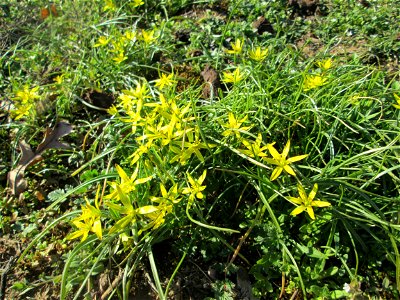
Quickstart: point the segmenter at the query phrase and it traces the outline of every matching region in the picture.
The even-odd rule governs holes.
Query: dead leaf
[[[65,122],[59,122],[55,127],[53,130],[51,128],[47,128],[43,142],[37,147],[36,154],[39,154],[45,150],[51,148],[68,148],[70,147],[66,144],[58,141],[60,138],[68,134],[72,131],[72,126],[69,124]]]
[[[35,195],[39,201],[43,201],[45,200],[45,196],[39,191],[37,191],[36,190]]]
[[[32,150],[29,144],[28,144],[23,140],[22,139],[19,143],[19,145],[21,152],[21,158],[19,162],[19,165],[25,165],[29,163],[35,156],[35,154]]]
[[[203,98],[207,99],[211,97],[217,97],[218,95],[218,89],[220,86],[220,82],[219,77],[217,71],[207,64],[204,68],[204,69],[201,73],[202,76],[205,82],[203,86],[202,95]]]
[[[27,167],[35,164],[43,159],[41,154],[46,150],[52,148],[58,149],[59,148],[69,148],[69,145],[59,141],[60,138],[68,134],[72,131],[72,126],[65,122],[59,122],[53,129],[47,128],[44,139],[41,144],[40,143],[35,152],[33,152],[29,144],[28,144],[23,140],[19,142],[19,146],[21,151],[21,157],[19,162],[17,166],[12,170],[8,174],[8,180],[12,195],[19,196],[27,187],[27,181],[23,178],[25,170]]]

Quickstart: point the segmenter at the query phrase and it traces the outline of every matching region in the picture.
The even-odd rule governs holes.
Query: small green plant
[[[310,16],[311,7],[296,6],[297,1],[226,1],[218,2],[162,1],[79,0],[75,3],[54,3],[56,11],[40,17],[43,2],[28,1],[4,11],[16,18],[23,18],[18,9],[36,10],[39,14],[1,56],[0,78],[5,79],[3,96],[12,106],[1,111],[0,132],[4,151],[10,158],[0,160],[6,171],[0,173],[3,183],[7,172],[10,190],[2,186],[0,232],[22,237],[26,244],[16,264],[25,270],[39,268],[41,261],[63,260],[63,271],[42,275],[46,283],[52,280],[59,285],[57,297],[61,299],[129,299],[145,281],[151,288],[154,297],[168,299],[179,293],[190,299],[192,290],[201,289],[205,299],[233,299],[241,295],[244,280],[231,269],[248,270],[247,293],[262,299],[336,299],[362,296],[396,298],[400,292],[399,158],[399,72],[383,72],[380,68],[363,64],[365,57],[347,56],[337,48],[354,34],[367,43],[372,42],[389,57],[397,46],[395,40],[384,42],[378,33],[395,30],[382,16],[394,21],[399,9],[383,1],[374,1],[380,17],[357,2],[330,1],[317,5],[316,15]],[[15,298],[27,295],[40,286],[27,280],[14,282]],[[201,275],[186,282],[185,272]],[[50,148],[66,148],[64,152],[43,151]],[[42,144],[37,138],[43,130],[47,127]],[[205,88],[213,89],[210,98],[206,98]],[[65,124],[60,128],[51,130],[55,124]],[[215,265],[223,267],[213,275]]]

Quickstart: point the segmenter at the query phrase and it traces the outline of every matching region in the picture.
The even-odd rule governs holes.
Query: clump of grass
[[[250,275],[253,294],[258,297],[336,298],[375,294],[378,285],[382,294],[398,296],[400,285],[399,225],[398,220],[399,100],[396,77],[388,80],[384,72],[356,61],[330,53],[329,45],[315,57],[307,58],[286,43],[285,26],[274,36],[270,33],[254,39],[251,32],[240,33],[241,20],[235,18],[238,7],[251,11],[248,3],[228,4],[225,17],[182,21],[169,15],[176,12],[176,2],[130,1],[98,1],[98,6],[83,6],[89,13],[75,20],[70,16],[77,7],[68,3],[58,6],[61,15],[47,17],[32,34],[39,42],[13,46],[6,65],[9,71],[1,73],[12,83],[6,92],[15,105],[11,113],[17,128],[37,124],[41,117],[38,106],[39,99],[52,102],[58,118],[70,118],[83,142],[80,150],[74,150],[69,159],[75,168],[70,173],[76,184],[49,195],[47,211],[57,209],[60,214],[32,241],[19,258],[20,263],[39,239],[44,239],[51,229],[67,220],[71,226],[70,232],[62,237],[65,249],[69,247],[60,281],[60,299],[86,297],[97,288],[94,279],[106,270],[120,270],[113,280],[112,288],[98,296],[127,298],[131,291],[131,284],[139,270],[151,270],[151,281],[159,298],[167,299],[174,280],[189,259],[223,264],[227,275],[245,265]],[[206,63],[217,69],[223,86],[209,99],[201,99],[201,85],[194,80],[182,90],[177,86],[187,79],[179,73],[179,65],[184,63],[199,73]],[[189,43],[179,48],[172,29],[193,22],[218,33],[200,55],[191,57],[190,53],[210,37],[195,33]],[[112,94],[115,102],[106,108],[100,108],[82,98],[86,90]],[[178,258],[173,266],[157,259],[156,245],[165,240],[170,241]],[[91,121],[75,117],[77,107],[96,110]],[[271,10],[282,16],[283,6],[274,1]],[[254,20],[263,4],[252,1]],[[240,291],[240,286],[223,292],[231,296]],[[223,293],[217,282],[213,287],[216,296]],[[75,202],[64,212],[63,207],[73,198]],[[194,8],[206,12],[206,4]],[[211,239],[217,246],[206,245]],[[375,282],[381,277],[385,278],[383,283]],[[188,3],[179,3],[180,7],[187,7]]]

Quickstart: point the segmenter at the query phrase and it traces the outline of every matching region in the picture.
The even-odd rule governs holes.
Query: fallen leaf
[[[203,86],[202,95],[203,98],[207,99],[211,97],[217,97],[218,95],[218,89],[220,86],[220,82],[219,77],[217,71],[207,64],[201,74],[205,82]]]
[[[30,145],[23,140],[19,142],[19,147],[21,151],[21,157],[19,162],[17,166],[12,170],[8,174],[8,180],[12,195],[18,196],[27,189],[27,182],[24,178],[24,172],[27,167],[35,164],[44,158],[40,155],[46,150],[52,148],[58,149],[59,148],[69,148],[68,144],[60,142],[59,139],[64,136],[68,134],[72,131],[72,126],[65,122],[59,122],[53,129],[47,128],[44,139],[41,144],[40,143],[35,152],[31,149]]]
[[[25,165],[29,163],[35,156],[35,154],[32,150],[29,144],[28,144],[23,140],[22,139],[19,143],[19,145],[21,152],[21,158],[19,162],[19,165]]]
[[[58,141],[60,138],[68,134],[72,131],[72,126],[69,124],[65,122],[59,122],[55,127],[53,130],[51,128],[47,128],[43,142],[37,147],[36,154],[39,154],[45,150],[51,148],[68,148],[70,147],[66,144]]]

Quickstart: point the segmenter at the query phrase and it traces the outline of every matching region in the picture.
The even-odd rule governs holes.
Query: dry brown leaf
[[[57,140],[68,134],[72,131],[72,126],[65,122],[59,122],[53,129],[47,128],[44,139],[41,144],[40,143],[35,152],[33,152],[29,144],[28,144],[23,140],[19,142],[19,146],[21,151],[21,158],[17,166],[12,170],[8,174],[8,180],[11,191],[13,195],[17,196],[27,189],[27,182],[24,178],[24,172],[27,167],[35,164],[43,159],[41,155],[45,150],[52,148],[68,148],[68,145]]]
[[[38,154],[49,148],[67,148],[70,147],[66,144],[59,141],[57,140],[64,136],[68,134],[72,131],[72,126],[69,124],[65,122],[59,122],[55,127],[54,129],[48,128],[47,129],[45,135],[45,137],[41,144],[37,147],[36,154]]]

